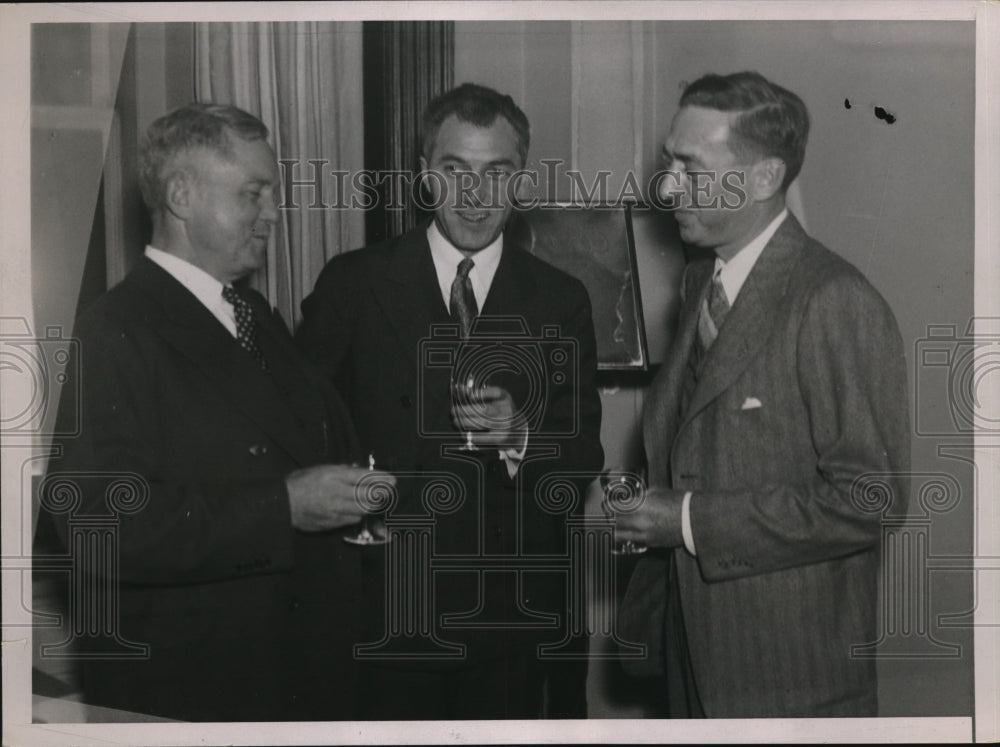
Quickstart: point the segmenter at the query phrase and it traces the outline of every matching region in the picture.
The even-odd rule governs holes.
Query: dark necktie
[[[267,371],[268,367],[258,343],[257,336],[256,321],[250,304],[231,286],[223,286],[222,297],[234,307],[237,332],[237,339],[242,348],[252,355],[258,363],[263,371]]]
[[[466,258],[459,263],[457,273],[451,287],[449,311],[452,318],[460,323],[463,338],[468,337],[471,331],[473,321],[479,312],[476,300],[473,291],[469,274],[474,266],[474,260]]]

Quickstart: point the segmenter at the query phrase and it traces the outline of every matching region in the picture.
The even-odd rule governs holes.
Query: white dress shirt
[[[145,256],[158,265],[172,276],[190,292],[218,319],[234,338],[238,338],[234,306],[222,297],[223,284],[202,269],[181,258],[148,245],[145,249]]]
[[[767,227],[727,262],[717,257],[715,261],[715,273],[718,273],[730,307],[733,306],[746,280],[764,249],[789,213],[786,207],[769,223]],[[682,505],[682,534],[685,547],[690,554],[695,555],[696,553],[690,514],[690,506],[693,492],[689,491],[684,494]]]
[[[445,306],[450,308],[451,288],[458,271],[458,264],[467,257],[454,247],[440,231],[436,223],[432,221],[427,231],[427,237],[431,252],[433,262]],[[503,249],[503,234],[501,233],[491,244],[475,253],[472,257],[474,265],[469,275],[478,309],[482,311],[499,264]],[[499,451],[500,458],[505,462],[510,478],[514,477],[525,454],[529,436],[525,432],[525,441],[520,449],[513,448]]]
[[[453,246],[440,231],[436,222],[432,222],[427,231],[427,237],[442,296],[446,307],[450,307],[451,287],[456,276],[459,264],[466,256]],[[493,242],[473,255],[474,266],[469,274],[478,309],[482,310],[497,270],[503,249],[503,234],[501,233]]]

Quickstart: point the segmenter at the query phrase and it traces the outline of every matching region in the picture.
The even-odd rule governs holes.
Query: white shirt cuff
[[[696,555],[690,515],[690,506],[692,495],[692,491],[687,491],[684,496],[682,502],[682,535],[685,548],[692,556]]]
[[[526,429],[523,443],[520,449],[512,449],[500,450],[499,455],[506,465],[509,477],[514,478],[525,455],[528,443],[528,432]]]

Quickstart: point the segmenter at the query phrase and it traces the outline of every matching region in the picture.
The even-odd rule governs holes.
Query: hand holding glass
[[[380,545],[390,542],[384,520],[380,515],[368,514],[363,517],[360,529],[357,534],[344,536],[343,540],[348,543],[361,546]],[[374,471],[375,467],[374,455],[370,453],[368,459],[368,471]]]
[[[458,408],[471,405],[481,404],[481,394],[486,384],[477,383],[474,375],[470,374],[457,379],[452,377],[451,384],[451,395],[453,407]],[[465,432],[465,443],[461,450],[472,451],[478,448],[473,441],[473,434],[471,430]]]
[[[642,500],[645,489],[645,480],[643,475],[623,469],[618,468],[602,473],[601,482],[604,496],[602,505],[608,518],[613,518],[616,512],[620,513],[632,509]],[[616,544],[612,551],[612,555],[631,555],[645,553],[649,548],[630,540]]]

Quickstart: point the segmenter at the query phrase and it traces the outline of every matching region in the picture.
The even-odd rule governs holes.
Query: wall
[[[862,269],[895,310],[907,348],[912,390],[921,394],[913,408],[914,424],[942,422],[941,435],[914,435],[913,471],[951,475],[962,489],[955,508],[929,516],[931,556],[970,554],[973,546],[973,470],[965,440],[946,434],[952,402],[938,371],[916,366],[916,351],[931,325],[955,325],[959,341],[972,315],[973,202],[974,29],[972,24],[935,22],[568,22],[456,23],[455,82],[476,81],[509,92],[521,103],[533,126],[532,161],[556,157],[593,178],[599,169],[611,170],[612,194],[631,168],[643,184],[657,166],[658,150],[669,127],[683,82],[707,73],[754,69],[803,96],[814,122],[805,165],[790,195],[793,208],[813,235]],[[961,646],[960,652],[930,643],[925,653],[949,654],[879,661],[882,715],[969,715],[972,711],[972,636],[969,627],[941,627],[934,614],[929,634],[938,641]],[[646,322],[654,362],[669,349],[671,316],[676,307],[675,288],[684,259],[676,237],[665,224],[662,233],[648,231],[636,240]],[[604,389],[604,440],[610,466],[634,458],[645,381],[625,378]],[[962,613],[974,607],[969,573],[931,572],[927,594],[933,613]],[[614,667],[597,665],[589,686],[594,716],[628,716],[641,712],[640,696],[611,699]],[[896,117],[892,125],[874,115],[876,105]],[[919,495],[911,500],[911,517],[921,517]],[[557,197],[568,198],[568,184],[558,184]]]
[[[70,333],[93,224],[114,114],[115,94],[128,34],[128,24],[45,24],[32,27],[31,150],[32,167],[31,194],[32,276],[33,323],[36,334],[50,327],[60,327],[66,337]],[[50,428],[55,408],[49,408],[47,424]]]
[[[35,24],[32,28],[32,178],[31,189],[33,314],[35,331],[55,326],[70,334],[78,303],[92,300],[123,275],[129,261],[139,254],[148,236],[137,183],[135,157],[140,137],[152,119],[193,98],[193,24],[109,24]],[[88,248],[103,254],[107,244],[107,276],[97,262],[88,262]],[[49,408],[47,418],[54,416],[55,408]]]

